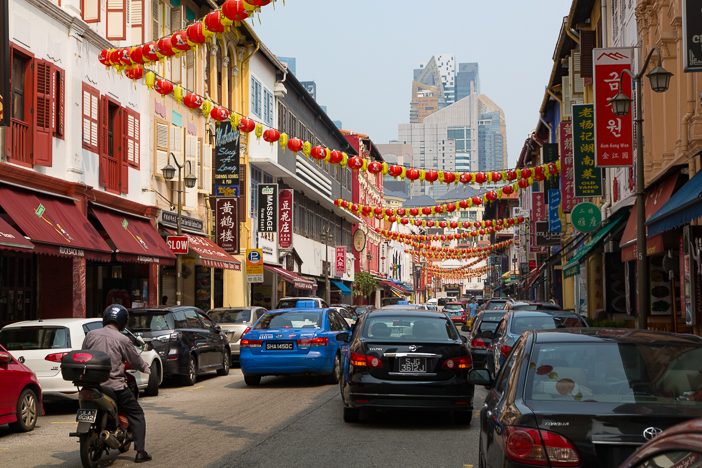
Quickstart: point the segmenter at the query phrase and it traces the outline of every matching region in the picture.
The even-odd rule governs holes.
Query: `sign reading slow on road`
[[[188,237],[184,235],[181,236],[175,235],[171,236],[167,236],[167,244],[168,246],[174,254],[179,254],[186,255],[189,251],[189,244]]]

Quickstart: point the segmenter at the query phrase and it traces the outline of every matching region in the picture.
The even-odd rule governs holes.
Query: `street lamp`
[[[321,238],[325,245],[325,266],[324,270],[325,278],[325,300],[328,304],[331,302],[330,297],[330,267],[328,259],[329,245],[333,240],[333,236],[329,225],[322,226]]]
[[[648,54],[639,73],[635,75],[629,70],[622,70],[632,78],[632,84],[636,89],[635,102],[636,119],[635,117],[636,151],[636,201],[637,205],[636,222],[637,239],[636,244],[637,254],[636,263],[637,285],[637,328],[642,329],[647,328],[647,321],[650,296],[648,289],[648,279],[649,273],[646,255],[645,206],[644,160],[643,149],[643,120],[641,107],[642,97],[641,81],[655,50],[658,56],[657,66],[647,75],[650,81],[651,87],[654,92],[661,93],[667,91],[672,74],[663,68],[661,54],[659,48],[653,48]],[[613,113],[618,116],[623,116],[629,113],[632,100],[621,91],[623,73],[620,77],[620,92],[611,100]]]
[[[177,160],[174,153],[170,152],[166,167],[161,168],[164,179],[168,181],[173,180],[176,174],[176,168],[178,173],[177,184],[177,235],[182,235],[182,194],[184,190],[182,186],[184,182],[185,187],[190,188],[195,187],[197,179],[192,172],[191,161],[186,161],[181,165]],[[181,306],[182,298],[182,255],[176,255],[176,304]],[[183,179],[182,171],[187,164],[188,169],[188,173]],[[175,167],[170,164],[170,159],[175,163]]]

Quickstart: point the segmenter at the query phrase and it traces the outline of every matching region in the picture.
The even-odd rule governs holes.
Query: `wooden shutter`
[[[129,193],[128,184],[129,169],[128,152],[128,141],[129,137],[128,124],[128,109],[121,107],[119,107],[117,122],[115,124],[120,130],[119,149],[116,157],[119,163],[119,187],[120,193]]]
[[[82,142],[83,148],[87,149],[96,153],[100,153],[99,143],[100,125],[99,119],[100,95],[96,89],[84,83],[83,82],[82,89],[83,102],[82,115]]]
[[[53,68],[53,73],[55,81],[54,106],[55,113],[54,135],[60,138],[64,137],[65,105],[65,71],[55,66]]]
[[[183,177],[187,176],[191,171],[199,180],[198,167],[199,160],[198,141],[197,136],[187,135],[187,131],[183,129],[186,133],[185,140],[185,155],[186,161],[190,164],[186,164],[183,170]],[[198,188],[197,185],[195,187],[191,188],[184,187],[185,193],[186,206],[196,208],[198,200]]]
[[[126,127],[126,159],[128,164],[138,169],[140,166],[140,115],[133,110],[129,109],[125,109]]]
[[[135,43],[144,43],[144,0],[129,0],[129,11],[130,35],[130,42]]]
[[[122,40],[126,39],[126,0],[107,0],[106,17],[106,38],[109,40]]]
[[[109,99],[105,96],[100,96],[99,103],[99,128],[100,132],[99,139],[99,185],[103,187],[107,187],[108,183],[109,159],[108,152],[108,134],[109,112]]]
[[[156,152],[154,160],[154,166],[152,169],[154,174],[161,175],[161,169],[166,166],[168,161],[170,148],[169,147],[169,125],[164,122],[155,121],[155,146]]]
[[[52,64],[43,60],[34,60],[34,90],[33,123],[33,163],[37,165],[46,166],[51,166],[52,162],[52,133],[53,91]]]
[[[597,38],[597,33],[594,31],[581,31],[580,60],[580,74],[582,78],[593,78],[593,51]]]
[[[201,142],[202,150],[201,155],[201,159],[202,175],[201,173],[202,182],[201,187],[202,191],[208,194],[212,193],[212,171],[213,149],[211,145],[207,144],[202,144],[202,140]]]
[[[83,20],[87,23],[95,23],[100,21],[100,0],[81,0],[81,15]]]

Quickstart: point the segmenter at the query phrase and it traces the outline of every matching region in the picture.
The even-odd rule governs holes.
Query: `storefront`
[[[310,279],[306,278],[295,272],[291,271],[279,266],[264,264],[264,280],[270,279],[268,285],[252,285],[252,298],[253,304],[262,303],[271,303],[269,308],[273,308],[282,297],[303,297],[315,295],[318,288],[316,282]],[[273,288],[275,284],[275,294],[272,294]],[[254,291],[261,291],[256,295],[253,294]]]
[[[336,304],[352,304],[353,298],[351,286],[350,284],[348,285],[343,281],[339,279],[330,279],[331,291],[331,303]]]

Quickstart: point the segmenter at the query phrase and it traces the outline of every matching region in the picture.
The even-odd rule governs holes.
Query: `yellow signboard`
[[[264,263],[263,260],[262,249],[247,249],[246,254],[246,274],[248,283],[262,283],[264,280],[264,271],[263,267]]]

